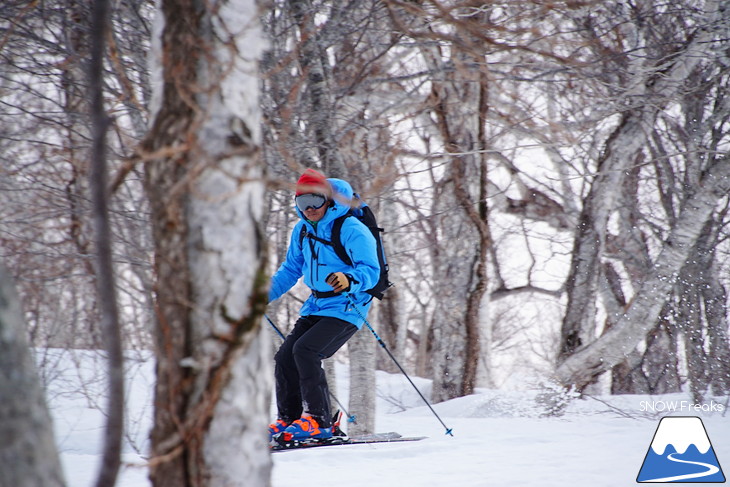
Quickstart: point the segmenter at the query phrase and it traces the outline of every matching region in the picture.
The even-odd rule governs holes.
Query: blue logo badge
[[[726,480],[701,419],[697,417],[678,417],[670,416],[661,419],[636,480],[641,483],[659,483],[682,482],[711,483],[722,483]]]

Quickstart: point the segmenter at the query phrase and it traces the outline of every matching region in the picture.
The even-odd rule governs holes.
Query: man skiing
[[[332,437],[333,431],[329,392],[321,360],[333,355],[363,324],[373,297],[365,292],[378,282],[380,271],[375,239],[369,229],[355,217],[345,218],[341,228],[340,241],[350,257],[351,265],[346,264],[335,252],[331,240],[334,220],[349,213],[354,191],[346,181],[326,177],[315,170],[307,169],[297,182],[295,200],[296,211],[301,219],[294,228],[285,260],[272,278],[269,300],[274,301],[288,291],[303,275],[304,283],[313,291],[301,308],[299,318],[275,355],[275,375],[278,418],[269,428],[270,439],[278,434],[285,441]]]

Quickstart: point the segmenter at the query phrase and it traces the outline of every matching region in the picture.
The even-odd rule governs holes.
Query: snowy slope
[[[402,376],[378,373],[378,431],[397,431],[405,435],[425,435],[430,437],[420,442],[339,446],[274,454],[273,487],[286,487],[292,485],[347,486],[531,486],[612,487],[633,485],[662,414],[641,412],[641,401],[686,400],[685,396],[657,397],[622,396],[574,401],[562,418],[541,418],[534,391],[481,391],[477,394],[435,405],[435,409],[447,425],[454,430],[454,437],[445,436],[442,426],[426,407],[419,405],[420,400]],[[94,408],[104,384],[95,380],[80,387],[73,375],[80,370],[94,378],[102,368],[94,363],[60,373],[50,384],[52,411],[69,487],[90,486],[96,474],[101,437],[102,415]],[[150,403],[153,372],[150,362],[136,362],[130,374],[130,409],[132,430],[125,451],[125,466],[118,485],[122,487],[149,487],[143,457],[151,412]],[[730,415],[714,412],[701,415],[721,466],[730,467]],[[340,400],[347,399],[347,385],[343,368],[338,393]],[[428,393],[429,381],[416,380],[423,393]]]

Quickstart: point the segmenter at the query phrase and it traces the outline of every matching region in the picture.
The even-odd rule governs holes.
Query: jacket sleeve
[[[377,254],[377,248],[375,238],[366,226],[354,218],[348,218],[342,228],[341,233],[341,241],[352,262],[352,269],[349,273],[353,279],[350,285],[350,292],[356,292],[371,289],[378,281],[380,277],[380,266]]]
[[[300,222],[294,227],[285,259],[277,271],[272,277],[271,285],[269,293],[269,302],[276,300],[294,286],[303,274],[303,268],[304,260],[299,237],[303,223],[304,222]]]

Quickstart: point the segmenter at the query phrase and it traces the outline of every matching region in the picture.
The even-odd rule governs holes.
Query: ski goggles
[[[320,194],[303,194],[295,197],[296,206],[299,210],[303,212],[310,208],[314,209],[318,209],[325,205],[327,199],[324,195]]]

